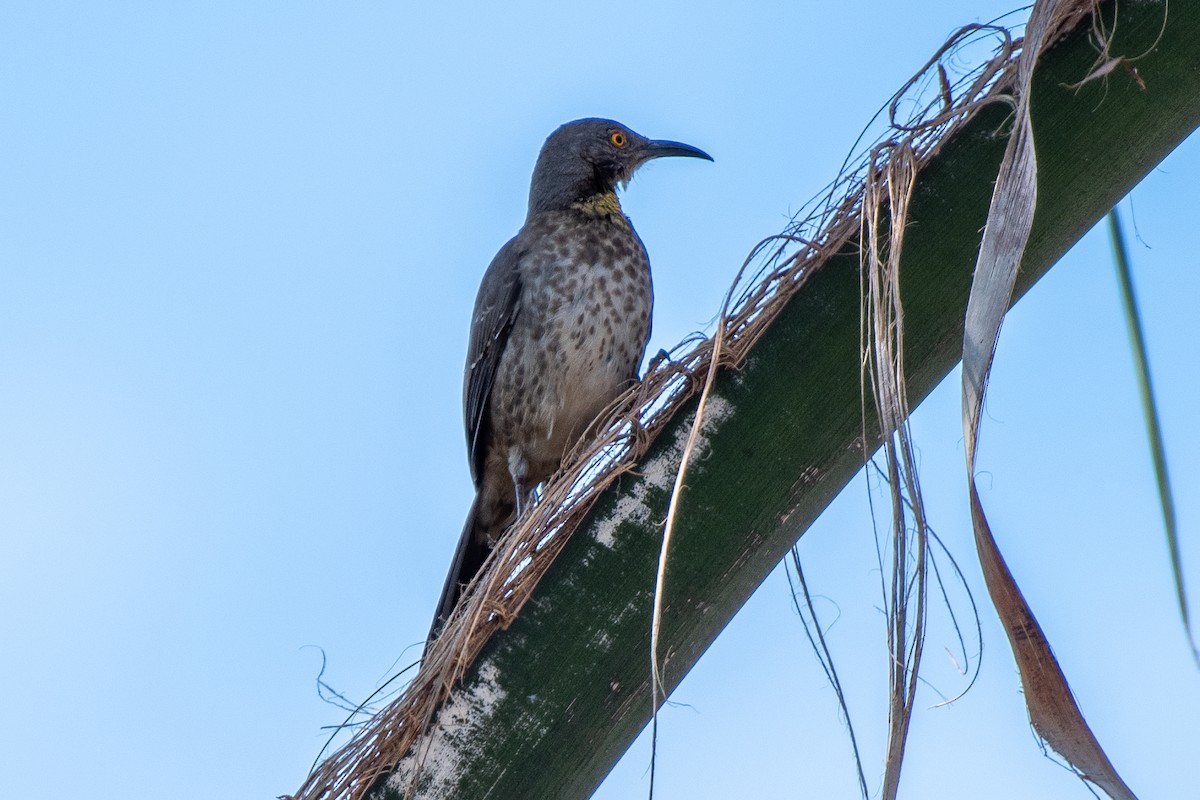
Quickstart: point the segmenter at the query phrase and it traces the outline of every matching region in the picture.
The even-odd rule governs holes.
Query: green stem
[[[1200,656],[1190,622],[1177,529],[1176,516],[1161,426],[1148,363],[1147,350],[1140,313],[1137,303],[1129,260],[1118,209],[1115,205],[1107,215],[1115,265],[1119,283],[1123,309],[1133,352],[1134,365],[1153,463],[1181,619],[1196,663],[1200,666]]]

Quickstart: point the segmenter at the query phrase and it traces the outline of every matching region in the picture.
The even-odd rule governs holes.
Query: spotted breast
[[[563,456],[621,391],[634,382],[649,337],[653,296],[649,260],[641,241],[611,194],[561,211],[544,214],[525,229],[518,269],[523,290],[503,356],[496,373],[491,409],[492,448],[484,468],[496,485],[512,487],[512,480],[502,480],[501,473],[515,477],[530,488],[556,471]]]

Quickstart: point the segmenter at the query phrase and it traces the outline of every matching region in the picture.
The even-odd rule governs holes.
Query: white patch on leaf
[[[389,787],[407,796],[416,769],[418,786],[413,799],[453,797],[461,774],[460,767],[464,761],[478,755],[482,743],[487,738],[480,734],[507,693],[499,686],[499,671],[491,660],[480,664],[478,679],[468,687],[456,689],[438,711],[431,728],[416,742],[413,749],[398,765],[388,781]]]
[[[596,523],[596,542],[610,549],[615,546],[617,529],[626,522],[643,525],[650,520],[651,510],[646,500],[650,491],[671,492],[690,432],[689,426],[681,426],[675,431],[669,447],[658,455],[639,464],[636,470],[642,478],[618,499],[611,513]],[[735,407],[730,401],[712,393],[707,400],[705,417],[695,443],[691,470],[699,470],[709,448],[708,436],[722,423],[734,415]]]

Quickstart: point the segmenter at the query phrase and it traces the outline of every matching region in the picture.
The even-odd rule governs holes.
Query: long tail
[[[477,493],[469,512],[449,571],[443,589],[425,646],[426,651],[439,634],[455,608],[466,586],[478,573],[490,551],[485,538],[478,529],[478,512],[482,493]]]

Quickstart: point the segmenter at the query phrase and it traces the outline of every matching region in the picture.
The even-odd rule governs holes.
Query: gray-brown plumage
[[[711,157],[696,148],[675,142],[650,140],[611,120],[583,119],[561,126],[545,141],[533,173],[526,224],[495,256],[484,276],[474,308],[464,384],[464,412],[472,478],[477,490],[431,627],[429,642],[437,636],[460,596],[502,534],[528,502],[534,488],[556,470],[565,455],[620,392],[637,380],[638,369],[650,332],[653,295],[647,251],[620,206],[615,192],[645,161],[664,156]]]

